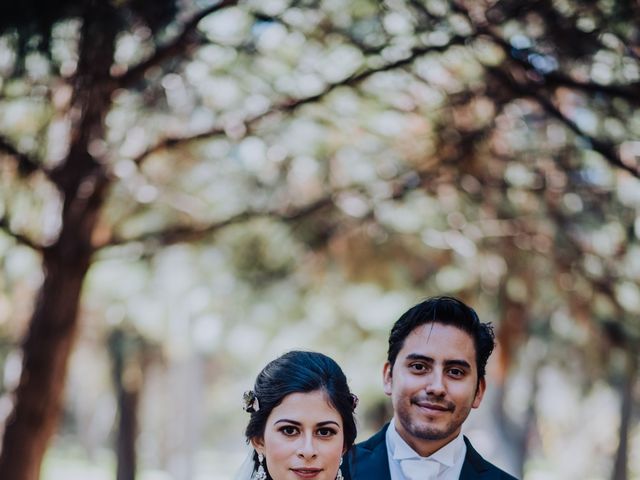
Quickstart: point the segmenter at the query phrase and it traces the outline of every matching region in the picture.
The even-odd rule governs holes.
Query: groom
[[[447,297],[435,297],[426,300],[410,309],[397,320],[391,331],[389,339],[388,359],[383,368],[384,391],[392,400],[394,418],[376,434],[365,442],[356,445],[353,451],[345,456],[345,465],[342,469],[347,480],[516,480],[481,457],[460,430],[471,409],[479,407],[486,388],[485,369],[487,361],[494,348],[494,335],[491,325],[481,322],[474,310],[455,298]]]

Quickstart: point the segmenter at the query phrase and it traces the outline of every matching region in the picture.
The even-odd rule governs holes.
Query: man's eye
[[[453,369],[449,370],[449,374],[455,377],[459,377],[464,376],[465,372],[463,370],[459,369],[455,368],[457,369]]]
[[[419,364],[412,364],[410,365],[410,369],[417,372],[422,372],[426,370],[426,366],[423,364],[417,363]]]
[[[279,429],[284,435],[288,436],[292,436],[298,433],[298,431],[297,427],[291,426],[285,426]]]
[[[321,428],[317,430],[317,435],[321,437],[327,437],[332,436],[337,434],[336,430],[330,428],[324,427],[326,428]]]

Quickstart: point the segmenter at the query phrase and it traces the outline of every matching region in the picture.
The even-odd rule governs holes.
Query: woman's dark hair
[[[342,370],[334,360],[327,356],[318,352],[302,351],[291,351],[268,363],[258,375],[254,386],[253,393],[257,399],[258,407],[257,411],[253,411],[245,432],[248,441],[254,438],[263,438],[267,420],[272,410],[280,404],[286,396],[295,393],[307,393],[320,390],[325,393],[329,402],[338,412],[343,422],[344,448],[348,450],[353,444],[357,434],[356,424],[353,412],[355,404],[354,398],[349,389],[346,378]]]

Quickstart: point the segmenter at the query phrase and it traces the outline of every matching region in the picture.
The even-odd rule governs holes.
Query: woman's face
[[[254,439],[252,442],[257,451],[265,456],[265,463],[273,480],[299,480],[303,479],[322,480],[335,480],[344,448],[343,422],[339,413],[328,401],[327,395],[323,391],[318,390],[306,393],[294,393],[286,396],[278,406],[274,408],[267,419],[263,439]]]

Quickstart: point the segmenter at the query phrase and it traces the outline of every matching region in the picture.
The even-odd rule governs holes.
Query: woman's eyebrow
[[[334,425],[339,428],[341,428],[340,427],[339,423],[331,420],[330,421],[326,421],[320,422],[317,423],[317,426],[323,426],[330,425],[328,424]]]
[[[274,422],[274,425],[280,423],[287,423],[299,426],[301,425],[301,422],[294,420],[288,419],[284,418],[286,419],[280,419]]]

